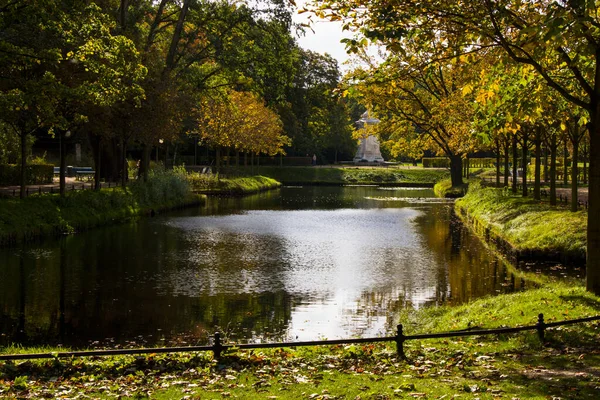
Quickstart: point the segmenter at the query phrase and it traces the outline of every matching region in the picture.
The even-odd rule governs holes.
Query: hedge
[[[446,157],[424,157],[422,160],[423,167],[426,168],[449,168],[450,166],[450,159]]]
[[[426,168],[450,168],[450,159],[446,157],[425,157],[422,159],[423,167]],[[468,166],[471,168],[490,168],[495,166],[496,158],[483,158],[479,157],[477,158],[468,158]],[[464,163],[467,160],[463,160]]]
[[[27,179],[26,184],[30,185],[33,184],[43,184],[52,183],[54,172],[54,166],[50,164],[32,164],[26,166],[26,175]],[[20,165],[6,164],[0,164],[0,186],[13,185],[20,185],[20,171],[21,173]]]

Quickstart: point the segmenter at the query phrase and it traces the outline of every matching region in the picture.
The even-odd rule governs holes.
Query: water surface
[[[430,189],[359,187],[290,187],[240,199],[213,199],[205,206],[17,248],[0,250],[0,343],[61,344],[78,347],[100,344],[202,344],[218,328],[234,341],[307,340],[378,336],[393,332],[401,308],[463,302],[480,296],[522,289],[527,283],[510,275],[503,264],[453,217],[451,203],[434,198]]]

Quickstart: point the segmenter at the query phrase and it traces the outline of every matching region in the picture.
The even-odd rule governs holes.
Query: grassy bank
[[[515,195],[503,189],[483,188],[472,184],[466,196],[456,202],[456,212],[465,221],[482,237],[497,244],[499,248],[521,259],[553,259],[565,262],[580,263],[585,262],[587,211],[571,212],[562,206],[551,206],[547,203]]]
[[[99,226],[117,223],[146,214],[193,204],[200,204],[204,199],[198,195],[191,194],[183,171],[157,171],[150,175],[148,182],[134,182],[126,189],[117,188],[98,191],[71,191],[63,198],[55,194],[32,195],[25,199],[7,198],[0,199],[0,244],[5,245],[40,237],[73,233]]]
[[[459,198],[464,196],[468,189],[468,182],[460,186],[452,186],[452,182],[451,179],[444,179],[434,184],[434,192],[437,197],[444,198]]]
[[[277,188],[281,185],[277,180],[262,176],[256,176],[224,178],[219,178],[214,175],[210,175],[195,173],[188,174],[188,181],[191,187],[191,190],[197,193],[232,195],[244,195]]]
[[[352,184],[426,186],[432,187],[437,182],[449,176],[449,172],[445,170],[435,169],[409,168],[356,167],[282,167],[261,166],[253,169],[255,173],[274,179],[285,185],[347,185]],[[253,171],[249,168],[228,168],[227,172],[236,175],[248,175]]]
[[[247,352],[232,352],[220,361],[213,360],[210,353],[179,355],[154,354],[138,357],[129,356],[63,359],[0,363],[0,397],[15,398],[91,397],[105,399],[120,397],[166,399],[180,398],[301,399],[333,399],[452,398],[457,395],[464,399],[546,399],[557,397],[564,399],[598,398],[600,383],[600,350],[597,345],[600,332],[600,323],[586,323],[547,331],[545,342],[541,344],[535,332],[468,338],[408,341],[405,346],[408,362],[398,358],[393,345],[361,345],[282,349]],[[404,312],[401,319],[407,334],[443,332],[474,327],[489,328],[535,324],[538,313],[543,312],[547,321],[564,320],[600,314],[600,299],[584,291],[583,287],[544,282],[540,288],[518,293],[482,299],[460,307],[430,308],[415,312]],[[20,349],[15,347],[1,350],[5,353],[40,351],[49,349]]]

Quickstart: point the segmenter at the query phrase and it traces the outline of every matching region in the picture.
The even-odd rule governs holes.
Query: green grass
[[[215,175],[210,175],[195,173],[188,174],[188,180],[193,191],[201,193],[213,194],[243,195],[278,188],[281,184],[273,179],[262,176],[237,177],[229,178],[220,178]]]
[[[230,398],[253,399],[335,399],[452,398],[457,395],[464,399],[548,399],[554,397],[565,399],[598,399],[600,380],[600,350],[597,345],[600,334],[600,325],[596,322],[568,326],[548,330],[543,344],[535,332],[462,338],[406,341],[405,348],[408,362],[398,358],[394,344],[330,346],[230,352],[218,362],[209,353],[57,359],[17,362],[0,362],[0,398],[42,398],[87,396],[104,399],[118,397],[165,399],[213,399]],[[600,314],[600,299],[586,292],[581,284],[556,283],[541,277],[539,288],[517,293],[485,298],[457,307],[435,307],[401,313],[405,334],[444,332],[471,327],[489,328],[535,324],[538,313],[544,313],[547,321],[571,319]],[[14,353],[15,347],[0,349],[0,353]],[[15,349],[20,353],[28,349]]]
[[[149,213],[203,202],[203,197],[189,193],[187,183],[178,171],[154,172],[147,182],[135,182],[125,189],[117,188],[94,191],[89,190],[68,192],[63,199],[57,194],[32,195],[24,199],[0,198],[0,245],[30,240],[39,237],[72,233],[103,225],[118,223]]]
[[[415,168],[347,167],[277,167],[266,166],[253,169],[262,175],[276,180],[284,184],[344,185],[353,184],[395,184],[418,185],[432,185],[442,179],[448,177],[449,173],[444,170]],[[228,174],[243,176],[251,172],[250,168],[229,168]]]
[[[545,202],[537,201],[530,197],[523,197],[515,195],[504,189],[482,188],[472,184],[467,195],[456,202],[456,211],[465,220],[469,222],[476,232],[491,239],[506,243],[513,250],[524,256],[560,255],[573,260],[585,260],[587,216],[587,211],[571,212],[561,206],[552,206]]]
[[[437,197],[444,198],[458,198],[464,196],[468,189],[468,183],[464,183],[463,185],[453,187],[452,184],[451,179],[443,179],[434,185],[434,192]]]

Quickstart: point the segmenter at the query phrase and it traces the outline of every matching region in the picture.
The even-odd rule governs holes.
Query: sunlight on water
[[[184,210],[136,223],[110,227],[18,249],[0,250],[0,265],[6,266],[0,285],[0,329],[5,334],[0,341],[23,343],[56,343],[85,346],[93,342],[126,343],[133,340],[151,343],[204,343],[211,332],[222,329],[232,340],[304,340],[384,335],[394,331],[400,309],[463,301],[480,296],[521,289],[526,283],[507,273],[505,266],[453,219],[451,202],[433,198],[431,189],[413,188],[342,187],[289,187],[255,196],[212,200],[204,208]]]

